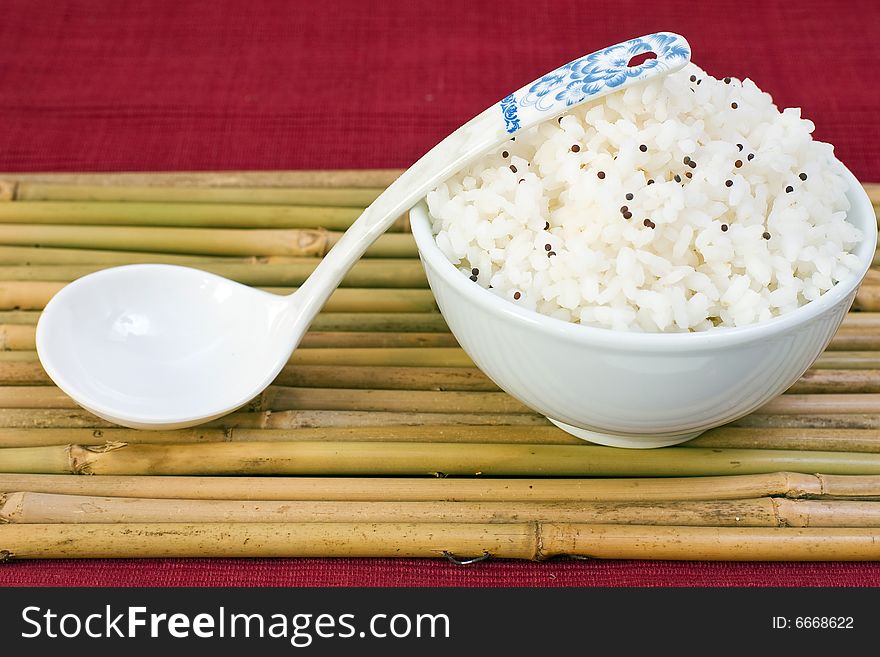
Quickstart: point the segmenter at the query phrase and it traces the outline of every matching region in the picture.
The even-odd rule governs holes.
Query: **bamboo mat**
[[[435,306],[404,217],[367,254],[346,278],[274,384],[244,409],[193,430],[145,432],[116,427],[75,406],[44,374],[34,351],[34,326],[44,304],[69,280],[104,267],[133,262],[166,262],[193,265],[278,293],[294,290],[362,209],[399,171],[332,171],[117,174],[0,174],[0,560],[61,557],[258,556],[427,556],[541,559],[565,554],[599,558],[782,560],[878,560],[880,547],[880,266],[869,271],[851,312],[826,352],[789,392],[734,424],[714,430],[682,446],[648,451],[619,450],[582,443],[499,390],[459,348]],[[866,185],[876,207],[880,202],[880,185]]]

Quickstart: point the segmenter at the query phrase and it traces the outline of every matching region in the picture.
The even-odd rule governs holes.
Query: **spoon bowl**
[[[372,242],[431,189],[490,150],[526,129],[584,103],[686,66],[691,53],[686,39],[673,33],[655,33],[606,48],[568,63],[512,93],[453,132],[409,168],[365,210],[295,293],[287,298],[265,293],[199,270],[163,265],[138,265],[113,268],[86,276],[63,288],[47,305],[37,326],[36,341],[40,360],[52,380],[79,404],[107,420],[135,428],[169,429],[190,426],[215,418],[244,405],[271,383],[335,288]]]
[[[296,328],[293,298],[270,294],[197,269],[168,265],[131,265],[99,271],[72,282],[47,305],[37,329],[38,354],[52,380],[84,407],[107,420],[137,428],[177,428],[221,416],[244,405],[270,383],[287,361],[291,352]]]

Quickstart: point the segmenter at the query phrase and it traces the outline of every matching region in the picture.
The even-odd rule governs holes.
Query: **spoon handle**
[[[439,184],[490,150],[524,130],[584,103],[644,81],[682,68],[690,61],[690,46],[684,38],[674,33],[660,32],[623,42],[574,60],[523,87],[481,113],[440,142],[408,169],[375,200],[352,225],[290,300],[295,307],[300,337],[348,271],[377,237],[386,231],[395,220]],[[638,63],[630,60],[651,52],[656,56]]]

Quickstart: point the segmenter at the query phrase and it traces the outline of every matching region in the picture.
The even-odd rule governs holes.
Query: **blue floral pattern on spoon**
[[[593,96],[597,97],[613,91],[628,81],[635,82],[647,76],[648,72],[658,74],[681,68],[689,61],[691,52],[688,43],[679,35],[661,32],[629,40],[590,54],[567,64],[503,99],[500,104],[508,134],[520,129],[524,114],[540,113],[549,118],[564,111],[568,107],[579,104]],[[656,57],[633,66],[628,66],[632,58],[646,53],[654,53]],[[536,117],[530,115],[528,123]]]

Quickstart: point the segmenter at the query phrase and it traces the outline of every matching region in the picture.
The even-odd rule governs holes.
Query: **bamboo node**
[[[451,563],[458,566],[466,566],[485,561],[491,558],[491,554],[487,550],[483,550],[482,555],[480,556],[468,558],[461,558],[448,551],[442,551],[442,555]]]
[[[328,232],[324,229],[302,229],[294,231],[294,250],[297,255],[323,257],[329,251],[330,245]]]
[[[538,522],[534,522],[534,543],[535,547],[534,549],[533,560],[541,560],[547,557],[544,553],[544,542],[542,528],[542,523]]]
[[[788,527],[789,523],[788,522],[782,513],[780,501],[777,498],[769,497],[774,522],[777,527]]]
[[[109,441],[101,445],[68,445],[66,448],[69,464],[69,468],[72,474],[87,475],[93,474],[92,468],[93,462],[92,454],[101,454],[125,447],[129,444],[128,443],[116,441]]]
[[[13,201],[16,197],[18,183],[11,181],[0,181],[0,201]]]
[[[82,449],[92,453],[105,453],[128,446],[128,443],[119,441],[108,441],[101,445],[82,446]]]
[[[820,495],[825,496],[827,493],[827,482],[826,478],[822,475],[817,473],[815,476],[819,485],[820,491]]]

